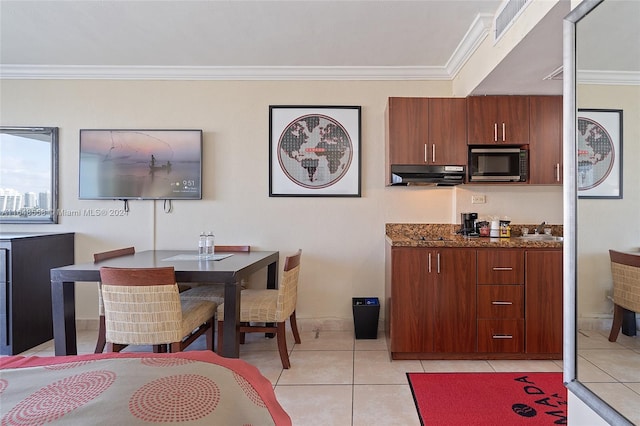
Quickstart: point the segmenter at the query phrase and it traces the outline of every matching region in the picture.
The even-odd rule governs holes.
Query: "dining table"
[[[75,312],[75,284],[100,282],[100,268],[104,266],[130,268],[174,267],[176,281],[182,283],[196,282],[201,283],[224,283],[224,337],[223,347],[217,349],[220,355],[231,358],[238,358],[240,338],[239,326],[241,281],[249,279],[251,275],[266,268],[266,287],[272,289],[277,288],[278,280],[279,251],[259,251],[224,253],[218,251],[208,259],[200,257],[195,251],[178,250],[147,250],[128,255],[97,262],[76,264],[50,269],[52,292],[52,308],[55,355],[77,355],[76,319]]]

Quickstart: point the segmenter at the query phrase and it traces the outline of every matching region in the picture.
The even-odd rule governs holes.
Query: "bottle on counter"
[[[204,231],[200,233],[198,244],[198,254],[200,258],[206,258],[206,243],[207,237]]]

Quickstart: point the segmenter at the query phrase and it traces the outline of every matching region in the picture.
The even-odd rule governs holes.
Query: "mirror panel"
[[[616,342],[607,341],[611,325],[612,302],[610,298],[612,282],[608,250],[637,251],[640,247],[640,227],[637,223],[640,209],[640,170],[632,165],[640,164],[640,131],[636,123],[640,108],[640,53],[638,49],[640,9],[640,1],[588,0],[578,5],[564,21],[564,82],[565,142],[564,160],[565,248],[565,380],[569,389],[610,424],[640,424],[640,347],[639,338],[626,336],[621,333]],[[622,110],[621,148],[624,140],[623,181],[621,199],[578,199],[577,117],[579,109]]]
[[[26,224],[57,223],[58,219],[57,211],[58,201],[58,127],[0,127],[0,223],[21,223]]]

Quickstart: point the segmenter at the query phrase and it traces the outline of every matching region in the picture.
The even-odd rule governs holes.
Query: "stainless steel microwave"
[[[469,150],[469,180],[473,182],[510,182],[508,181],[523,182],[528,180],[528,150],[518,148],[492,147],[476,147]]]

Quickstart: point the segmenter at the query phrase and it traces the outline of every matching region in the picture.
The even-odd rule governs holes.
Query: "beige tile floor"
[[[578,379],[634,424],[640,424],[640,336],[630,337],[620,333],[617,342],[608,342],[608,332],[581,330],[577,336],[578,356],[577,373]]]
[[[291,335],[289,345],[292,368],[282,370],[275,339],[266,339],[260,334],[247,335],[247,343],[241,346],[240,358],[255,365],[273,384],[277,397],[296,425],[308,426],[393,425],[411,426],[420,424],[405,372],[453,372],[562,371],[562,361],[509,361],[505,360],[489,361],[389,361],[385,338],[380,337],[372,340],[354,339],[353,332],[338,332],[320,331],[317,335],[313,332],[301,333],[302,344],[295,345]],[[92,353],[95,343],[96,331],[79,331],[78,336],[78,353]],[[53,342],[48,342],[22,354],[44,356],[53,354]],[[189,349],[204,349],[204,341],[197,341]]]

